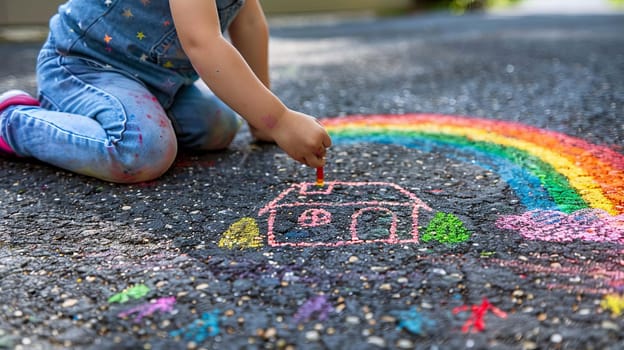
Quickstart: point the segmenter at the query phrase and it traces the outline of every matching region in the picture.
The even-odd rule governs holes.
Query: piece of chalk
[[[323,167],[319,167],[317,168],[316,169],[316,185],[320,187],[324,186],[324,171]]]

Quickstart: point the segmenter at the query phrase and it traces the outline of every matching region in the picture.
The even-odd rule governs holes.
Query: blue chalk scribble
[[[410,332],[417,335],[421,335],[431,328],[435,327],[436,323],[435,321],[426,317],[416,310],[416,308],[411,308],[410,310],[396,311],[392,312],[398,319],[397,330],[405,329]]]
[[[190,324],[182,328],[170,332],[170,336],[175,337],[180,337],[186,340],[201,343],[210,337],[216,336],[219,332],[219,310],[215,310],[212,312],[204,312],[201,318],[194,321]]]

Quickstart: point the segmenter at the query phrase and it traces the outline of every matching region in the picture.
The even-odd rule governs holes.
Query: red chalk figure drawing
[[[334,246],[369,243],[417,243],[419,235],[418,230],[418,216],[420,210],[433,210],[412,193],[396,184],[383,182],[330,182],[321,188],[314,183],[305,183],[295,184],[284,191],[259,211],[258,216],[268,215],[268,224],[267,241],[270,246]]]

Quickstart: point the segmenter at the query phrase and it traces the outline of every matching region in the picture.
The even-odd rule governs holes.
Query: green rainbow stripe
[[[485,167],[491,166],[510,186],[529,209],[556,209],[566,212],[571,212],[585,208],[600,208],[614,215],[624,213],[624,156],[607,147],[591,144],[583,140],[559,133],[511,122],[465,117],[426,114],[351,116],[323,120],[335,143],[356,142],[372,142],[396,144],[417,148],[440,148],[449,150],[448,156],[471,154]]]

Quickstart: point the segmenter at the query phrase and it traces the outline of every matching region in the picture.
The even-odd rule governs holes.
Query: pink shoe
[[[7,108],[10,106],[19,105],[35,106],[39,106],[39,102],[29,94],[23,91],[19,90],[10,90],[0,95],[0,114]],[[15,153],[5,140],[0,136],[0,154],[9,155],[15,155]]]

